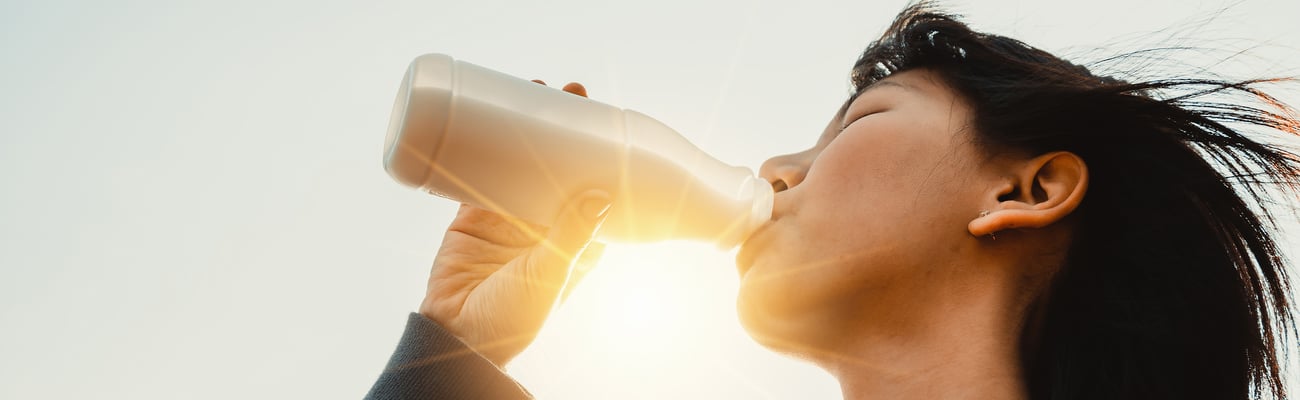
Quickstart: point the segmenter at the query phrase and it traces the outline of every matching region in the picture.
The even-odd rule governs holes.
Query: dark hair
[[[1076,214],[1074,240],[1043,304],[1046,311],[1032,342],[1022,339],[1023,370],[1032,399],[1241,399],[1269,395],[1285,397],[1278,356],[1294,329],[1287,273],[1273,236],[1275,216],[1266,207],[1275,193],[1295,193],[1300,186],[1300,159],[1291,151],[1246,137],[1237,127],[1266,128],[1293,136],[1300,130],[1294,111],[1256,88],[1273,80],[1235,82],[1212,79],[1173,79],[1131,83],[1099,75],[1014,39],[977,32],[927,2],[910,4],[881,38],[870,44],[852,70],[856,93],[895,72],[912,69],[930,69],[972,106],[974,142],[988,153],[1070,151],[1087,163],[1091,184]],[[1240,94],[1258,106],[1213,101],[1210,96]]]

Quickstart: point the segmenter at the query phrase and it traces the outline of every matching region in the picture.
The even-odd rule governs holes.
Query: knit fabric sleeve
[[[463,400],[475,399],[496,400],[533,399],[531,394],[496,366],[470,348],[456,337],[434,322],[417,313],[410,313],[405,330],[397,347],[385,369],[365,398],[369,400],[412,399]]]

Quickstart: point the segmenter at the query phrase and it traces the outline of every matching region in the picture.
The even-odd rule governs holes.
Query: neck
[[[834,353],[847,356],[818,360],[820,364],[838,378],[845,400],[876,399],[904,400],[909,399],[984,399],[1015,400],[1028,398],[1020,364],[1019,343],[1023,318],[1023,307],[1016,306],[1018,299],[1008,291],[990,290],[979,293],[951,288],[943,288],[928,298],[934,301],[914,309],[917,319],[910,329],[881,331],[866,329],[852,341],[844,344]]]

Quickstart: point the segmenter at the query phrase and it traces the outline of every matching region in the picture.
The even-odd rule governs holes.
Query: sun
[[[820,379],[823,395],[809,398],[836,398],[838,387],[824,372],[807,365],[792,363],[762,349],[741,327],[734,307],[739,284],[732,251],[722,251],[707,243],[672,242],[635,245],[610,244],[596,267],[575,288],[566,301],[555,310],[532,345],[509,366],[509,372],[539,398],[572,399],[742,398],[775,399],[771,388],[790,378],[796,383]]]
[[[633,357],[645,362],[655,359],[670,359],[699,350],[710,338],[739,334],[734,308],[735,294],[738,282],[730,254],[703,243],[671,242],[667,243],[636,245],[609,244],[595,269],[578,282],[570,296],[555,311],[537,341],[552,345],[569,345],[617,358]]]
[[[612,245],[607,250],[591,279],[583,284],[590,290],[591,328],[604,343],[598,345],[621,352],[628,356],[651,357],[663,353],[664,348],[686,345],[682,334],[690,320],[694,318],[694,305],[701,301],[692,287],[690,268],[666,259],[662,255],[683,251],[675,246],[624,246]]]

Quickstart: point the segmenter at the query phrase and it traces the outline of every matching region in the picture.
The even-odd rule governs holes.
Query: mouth
[[[757,252],[764,247],[762,239],[762,236],[775,221],[771,221],[758,229],[742,244],[735,258],[735,263],[739,274],[742,278],[748,270],[752,267]]]

